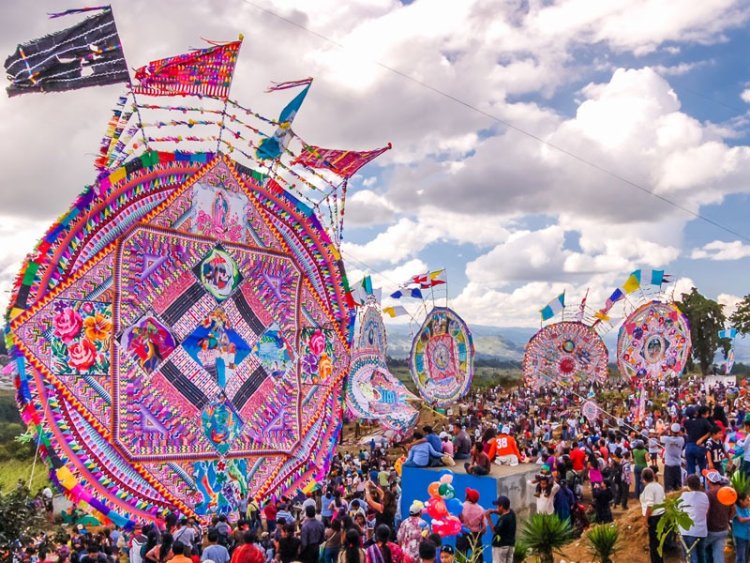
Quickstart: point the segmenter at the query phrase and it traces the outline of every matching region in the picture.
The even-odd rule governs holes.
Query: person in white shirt
[[[664,488],[659,483],[655,481],[653,470],[647,468],[642,471],[641,477],[645,485],[642,493],[640,499],[643,515],[648,529],[650,556],[651,563],[663,563],[663,559],[658,552],[659,542],[656,529],[658,523],[664,512],[664,508],[655,508],[655,506],[661,504],[665,498]]]
[[[689,528],[680,530],[683,540],[690,554],[689,563],[699,563],[703,560],[702,553],[704,549],[705,538],[708,536],[707,518],[709,507],[709,500],[707,494],[701,490],[701,478],[694,474],[687,476],[687,485],[689,490],[684,492],[680,495],[680,499],[683,501],[682,508],[690,517],[694,524]]]

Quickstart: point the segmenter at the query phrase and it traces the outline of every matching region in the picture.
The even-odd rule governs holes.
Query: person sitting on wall
[[[490,447],[488,454],[489,459],[500,465],[504,465],[516,466],[523,458],[518,448],[515,438],[510,435],[510,428],[506,425],[501,428],[501,433],[491,440]]]
[[[421,467],[427,467],[431,465],[431,461],[435,459],[440,460],[442,453],[435,450],[429,442],[424,440],[424,436],[421,432],[415,431],[414,434],[415,442],[411,445],[407,459],[402,466]]]
[[[478,442],[473,445],[471,452],[472,456],[471,459],[471,463],[465,463],[464,466],[468,474],[479,476],[488,475],[490,472],[491,462],[487,454],[483,450],[481,443]]]

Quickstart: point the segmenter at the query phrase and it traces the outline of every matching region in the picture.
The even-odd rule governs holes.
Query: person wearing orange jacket
[[[501,465],[506,464],[514,466],[524,459],[518,448],[515,438],[509,434],[510,430],[508,426],[503,426],[499,434],[491,440],[488,455],[491,461]]]

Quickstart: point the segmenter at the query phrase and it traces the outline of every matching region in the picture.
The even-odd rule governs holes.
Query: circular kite
[[[681,374],[691,351],[691,340],[688,320],[675,304],[653,301],[642,305],[628,316],[619,331],[617,347],[617,356],[618,366],[622,374],[630,378],[642,378],[657,379]]]
[[[387,430],[392,430],[400,437],[406,435],[413,427],[420,412],[408,403],[418,398],[390,373],[380,357],[380,349],[365,348],[354,351],[351,356],[350,371],[346,386],[346,398],[348,407],[355,416],[367,420],[375,420]]]
[[[580,322],[564,321],[545,326],[532,337],[526,347],[522,365],[525,382],[535,388],[547,385],[565,385],[573,382],[604,381],[608,376],[608,354],[606,346],[599,335],[590,327]]]
[[[360,323],[360,329],[356,345],[356,349],[365,349],[376,350],[380,356],[381,360],[385,363],[387,350],[387,341],[386,332],[379,306],[365,306]]]
[[[40,448],[52,466],[52,477],[75,501],[84,501],[99,515],[119,525],[156,518],[167,510],[198,517],[235,511],[241,495],[260,496],[299,486],[325,473],[342,417],[341,395],[349,361],[347,306],[343,265],[328,236],[313,212],[276,182],[222,155],[147,151],[88,187],[47,233],[26,262],[14,288],[9,315],[9,339],[17,365],[18,395],[24,420],[38,432]]]
[[[428,402],[443,406],[455,401],[464,396],[470,387],[473,377],[474,348],[471,333],[465,322],[451,309],[444,307],[434,307],[429,313],[413,340],[410,355],[410,374],[421,396]]]

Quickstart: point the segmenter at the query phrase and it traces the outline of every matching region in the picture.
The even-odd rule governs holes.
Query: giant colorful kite
[[[386,430],[392,431],[397,438],[402,438],[412,430],[420,412],[409,403],[420,400],[414,395],[397,379],[389,371],[382,361],[380,350],[371,348],[362,348],[353,352],[351,357],[350,372],[346,386],[346,398],[349,409],[358,418],[377,421]]]
[[[258,143],[246,135],[253,130],[260,140],[271,138],[227,113],[227,106],[259,119],[268,129],[280,125],[227,100],[239,41],[155,62],[137,73],[141,85],[130,89],[134,100],[129,110],[123,97],[115,111],[97,163],[100,172],[26,259],[10,300],[6,338],[16,365],[17,395],[24,420],[36,434],[40,451],[51,466],[51,477],[72,498],[103,520],[127,526],[136,520],[155,520],[167,510],[198,517],[235,511],[241,495],[260,496],[279,493],[324,475],[339,431],[344,401],[341,400],[349,362],[349,333],[352,320],[346,298],[347,282],[335,238],[341,223],[332,219],[327,229],[291,184],[319,188],[332,185],[311,168],[291,170],[290,157],[295,157],[283,142],[282,154],[271,163],[252,160]],[[179,93],[223,100],[224,110],[204,110],[181,101],[180,106],[141,103],[133,91],[158,96]],[[197,130],[202,126],[219,125],[219,135],[150,137],[147,127],[179,126]],[[149,108],[196,116],[149,124],[141,121],[140,113]],[[213,143],[235,156],[214,151],[175,152],[173,145],[184,140]],[[158,145],[172,146],[170,150],[153,150]]]
[[[525,382],[534,388],[545,386],[564,386],[573,383],[594,381],[603,382],[608,376],[608,352],[603,340],[590,326],[578,321],[562,321],[545,326],[531,338],[526,347],[522,366]]]
[[[434,307],[428,314],[413,340],[410,355],[410,374],[420,394],[425,400],[438,406],[444,406],[458,400],[468,392],[473,378],[474,347],[470,330],[464,321],[452,310],[446,307]]]
[[[632,379],[660,379],[679,374],[683,371],[691,350],[691,341],[689,323],[685,316],[674,303],[666,303],[656,300],[644,304],[633,311],[625,320],[619,332],[617,347],[617,356],[618,366],[622,374]]]

